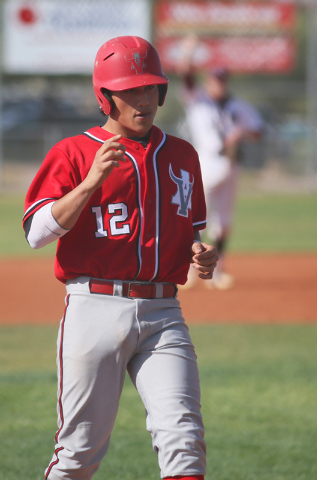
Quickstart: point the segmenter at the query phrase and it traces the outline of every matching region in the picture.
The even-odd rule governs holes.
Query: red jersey
[[[119,140],[126,148],[126,161],[121,163],[94,193],[83,210],[75,226],[58,240],[55,262],[55,275],[61,281],[84,275],[97,278],[110,279],[185,283],[190,262],[194,230],[206,228],[206,208],[198,156],[194,148],[186,141],[166,134],[153,125],[149,142],[146,149],[137,141],[125,138]],[[30,187],[26,197],[24,221],[47,203],[59,199],[79,185],[86,177],[98,150],[105,141],[114,135],[100,127],[95,127],[80,135],[62,140],[49,151]]]

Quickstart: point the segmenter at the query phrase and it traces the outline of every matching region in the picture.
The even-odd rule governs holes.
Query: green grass
[[[317,389],[317,326],[225,326],[190,326],[190,331],[196,347],[201,375],[203,413],[206,430],[208,469],[206,480],[311,480],[317,477],[316,449],[317,435],[316,395]],[[0,464],[1,480],[18,480],[25,478],[40,480],[53,452],[56,427],[56,394],[55,349],[57,329],[51,326],[35,327],[0,327],[0,421],[1,451]],[[145,430],[144,408],[131,382],[126,380],[110,450],[94,479],[131,480],[138,478],[144,480],[160,479],[156,455],[152,452],[150,436]]]
[[[34,251],[28,244],[25,238],[22,226],[22,220],[24,212],[24,199],[22,196],[10,195],[0,195],[0,229],[1,233],[0,238],[0,256],[5,257],[24,256],[53,256],[56,249],[56,244],[52,244],[42,249]]]
[[[274,195],[252,196],[240,197],[237,204],[232,238],[230,246],[231,251],[247,252],[248,251],[261,252],[265,251],[272,252],[289,252],[308,251],[312,252],[317,250],[317,194],[307,194],[305,195]]]
[[[317,194],[287,195],[266,195],[250,194],[246,196],[240,195],[237,203],[233,233],[229,247],[231,252],[308,252],[317,251]],[[42,249],[35,251],[30,248],[25,239],[22,227],[22,221],[24,200],[21,196],[4,195],[0,197],[0,256],[54,256],[56,245],[52,244]]]

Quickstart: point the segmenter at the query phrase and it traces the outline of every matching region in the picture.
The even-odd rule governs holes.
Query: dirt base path
[[[224,291],[206,289],[202,280],[191,290],[180,291],[179,295],[184,315],[188,323],[317,323],[317,254],[267,255],[247,254],[249,255],[230,255],[227,260],[227,270],[236,277],[236,286],[230,290]],[[0,260],[0,324],[57,324],[62,316],[64,306],[65,286],[55,279],[53,272],[53,259],[23,259]]]

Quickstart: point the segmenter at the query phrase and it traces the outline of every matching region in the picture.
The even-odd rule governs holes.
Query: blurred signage
[[[288,72],[294,68],[296,57],[296,50],[294,42],[291,38],[283,37],[227,37],[223,38],[204,39],[200,41],[193,57],[193,66],[198,70],[206,70],[218,66],[225,67],[234,72],[257,73]],[[158,41],[156,45],[159,51],[164,69],[171,72],[177,72],[177,67],[183,51],[183,38],[166,38]]]
[[[194,53],[194,66],[199,70],[221,65],[233,71],[251,73],[285,73],[295,69],[296,63],[297,47],[295,39],[295,31],[297,20],[297,8],[290,0],[282,3],[245,1],[238,2],[228,1],[170,1],[162,0],[157,3],[155,14],[155,31],[156,45],[161,56],[164,69],[170,72],[177,72],[178,65],[184,55],[182,42],[189,33],[198,36],[199,42]]]
[[[119,35],[137,35],[146,38],[150,38],[151,12],[147,0],[96,0],[39,0],[35,1],[7,0],[4,6],[4,30],[3,34],[4,46],[4,72],[19,74],[45,74],[92,73],[93,65],[98,48],[107,40]]]
[[[172,2],[168,1],[162,1],[158,3],[156,14],[158,31],[159,35],[182,33],[189,28],[197,33],[219,33],[256,32],[267,32],[293,29],[295,25],[296,17],[294,4],[288,3],[280,4],[270,3],[239,2],[241,3],[215,1],[211,2],[205,1],[176,1]]]

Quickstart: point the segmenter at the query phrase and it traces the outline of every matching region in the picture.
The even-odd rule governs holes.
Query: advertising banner
[[[294,29],[296,17],[294,4],[288,3],[283,3],[279,4],[273,3],[229,2],[215,1],[211,2],[205,1],[175,1],[171,2],[165,0],[158,3],[156,12],[158,29],[157,33],[160,35],[182,33],[189,28],[197,33],[218,33],[235,34],[238,32],[259,33],[286,30],[290,30]]]
[[[295,67],[296,61],[296,48],[294,40],[289,37],[275,37],[231,37],[207,39],[201,40],[197,48],[193,57],[193,64],[197,70],[208,70],[215,67],[224,67],[233,72],[242,73],[271,73],[276,72],[285,73],[290,71]],[[167,72],[177,72],[180,59],[183,57],[182,52],[183,44],[182,39],[176,38],[168,38],[159,40],[156,44],[160,54],[164,68]]]
[[[176,72],[180,60],[184,55],[182,43],[185,37],[190,34],[196,36],[199,41],[194,54],[194,64],[197,70],[204,70],[216,66],[223,66],[235,72],[256,73],[286,73],[292,71],[296,65],[297,46],[295,38],[295,32],[297,21],[297,10],[295,4],[289,1],[279,3],[246,1],[237,2],[231,1],[209,1],[205,0],[189,1],[174,1],[162,0],[157,3],[155,11],[155,33],[156,45],[161,56],[164,69],[168,72]]]
[[[150,40],[150,29],[151,11],[147,0],[103,0],[57,0],[53,1],[45,0],[36,1],[6,0],[4,7],[4,71],[8,73],[21,74],[60,74],[87,73],[91,74],[94,60],[98,48],[109,39],[121,35],[137,35]]]

